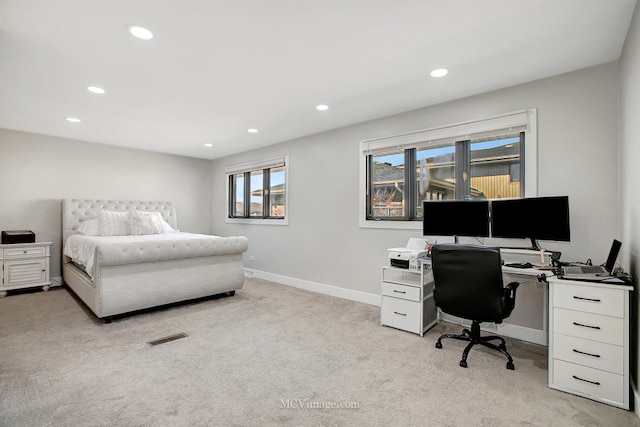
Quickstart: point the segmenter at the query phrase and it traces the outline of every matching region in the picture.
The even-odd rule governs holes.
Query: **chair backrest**
[[[499,247],[494,246],[459,244],[436,244],[432,250],[432,265],[435,285],[434,292],[434,299],[437,306],[446,313],[463,318],[481,321],[500,321],[505,317],[504,308],[504,286],[501,267],[501,259]]]

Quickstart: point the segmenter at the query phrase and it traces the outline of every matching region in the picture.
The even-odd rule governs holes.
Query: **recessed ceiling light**
[[[316,109],[322,111],[328,110],[329,107],[327,105],[321,104],[316,106]]]
[[[153,33],[148,29],[144,27],[131,25],[133,26],[128,27],[129,32],[135,37],[140,38],[138,39],[148,40],[152,38],[153,37]]]
[[[81,120],[75,117],[67,117],[65,118],[68,122],[77,123],[81,122]]]
[[[208,148],[214,147],[213,146],[213,144],[209,143],[205,143],[204,146]]]
[[[106,92],[105,89],[101,88],[102,87],[95,86],[89,85],[91,86],[87,86],[86,89],[91,92],[97,94],[103,94]]]
[[[252,133],[258,133],[258,129],[252,128],[251,128],[247,130],[249,131],[247,132]]]
[[[448,70],[445,68],[437,68],[439,69],[435,69],[429,74],[433,77],[437,78],[445,76],[448,74]]]

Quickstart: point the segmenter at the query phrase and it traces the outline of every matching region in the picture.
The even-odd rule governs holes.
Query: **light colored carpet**
[[[480,347],[472,349],[467,370],[457,366],[464,343],[448,339],[440,351],[433,346],[440,333],[460,331],[458,325],[440,324],[423,337],[379,325],[379,308],[250,278],[234,297],[214,299],[121,319],[107,325],[95,321],[67,289],[12,295],[0,300],[0,426],[448,426],[640,426],[639,419],[629,412],[547,388],[546,348],[508,339],[508,347],[514,359],[516,371],[507,371],[503,356]],[[153,347],[146,342],[183,331],[188,337]]]

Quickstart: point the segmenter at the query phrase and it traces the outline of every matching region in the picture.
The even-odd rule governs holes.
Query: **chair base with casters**
[[[468,341],[469,343],[464,349],[460,363],[459,363],[461,367],[466,368],[468,353],[474,345],[479,344],[500,352],[506,356],[508,360],[506,368],[510,370],[514,370],[513,359],[507,350],[505,341],[502,337],[494,335],[486,336],[480,336],[480,324],[477,320],[472,322],[471,330],[465,328],[460,335],[452,334],[444,334],[440,336],[435,345],[436,348],[441,349],[442,345],[441,340],[445,338],[451,338],[463,341]],[[496,345],[491,342],[495,340],[501,341],[499,345]]]

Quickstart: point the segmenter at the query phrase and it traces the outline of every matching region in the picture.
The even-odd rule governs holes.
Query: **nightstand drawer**
[[[422,314],[422,304],[402,299],[387,296],[383,296],[381,310],[381,324],[416,333],[421,333],[420,328],[420,317]]]
[[[597,400],[607,400],[620,403],[624,401],[624,388],[629,386],[624,384],[624,380],[623,376],[558,360],[554,360],[554,373],[553,386],[569,391],[573,391],[587,395]]]
[[[576,337],[622,346],[624,345],[624,333],[625,327],[623,318],[606,316],[558,308],[553,308],[553,332]]]
[[[554,334],[554,358],[622,375],[624,370],[624,347],[560,334]]]
[[[623,317],[625,313],[624,306],[625,292],[614,289],[607,289],[575,285],[559,284],[554,287],[554,297],[553,306],[574,310],[619,317]]]
[[[46,255],[46,246],[33,246],[29,247],[4,248],[4,259],[10,259],[21,258],[31,256],[41,256]]]
[[[392,283],[382,282],[382,295],[414,301],[420,301],[420,287],[403,285]]]

